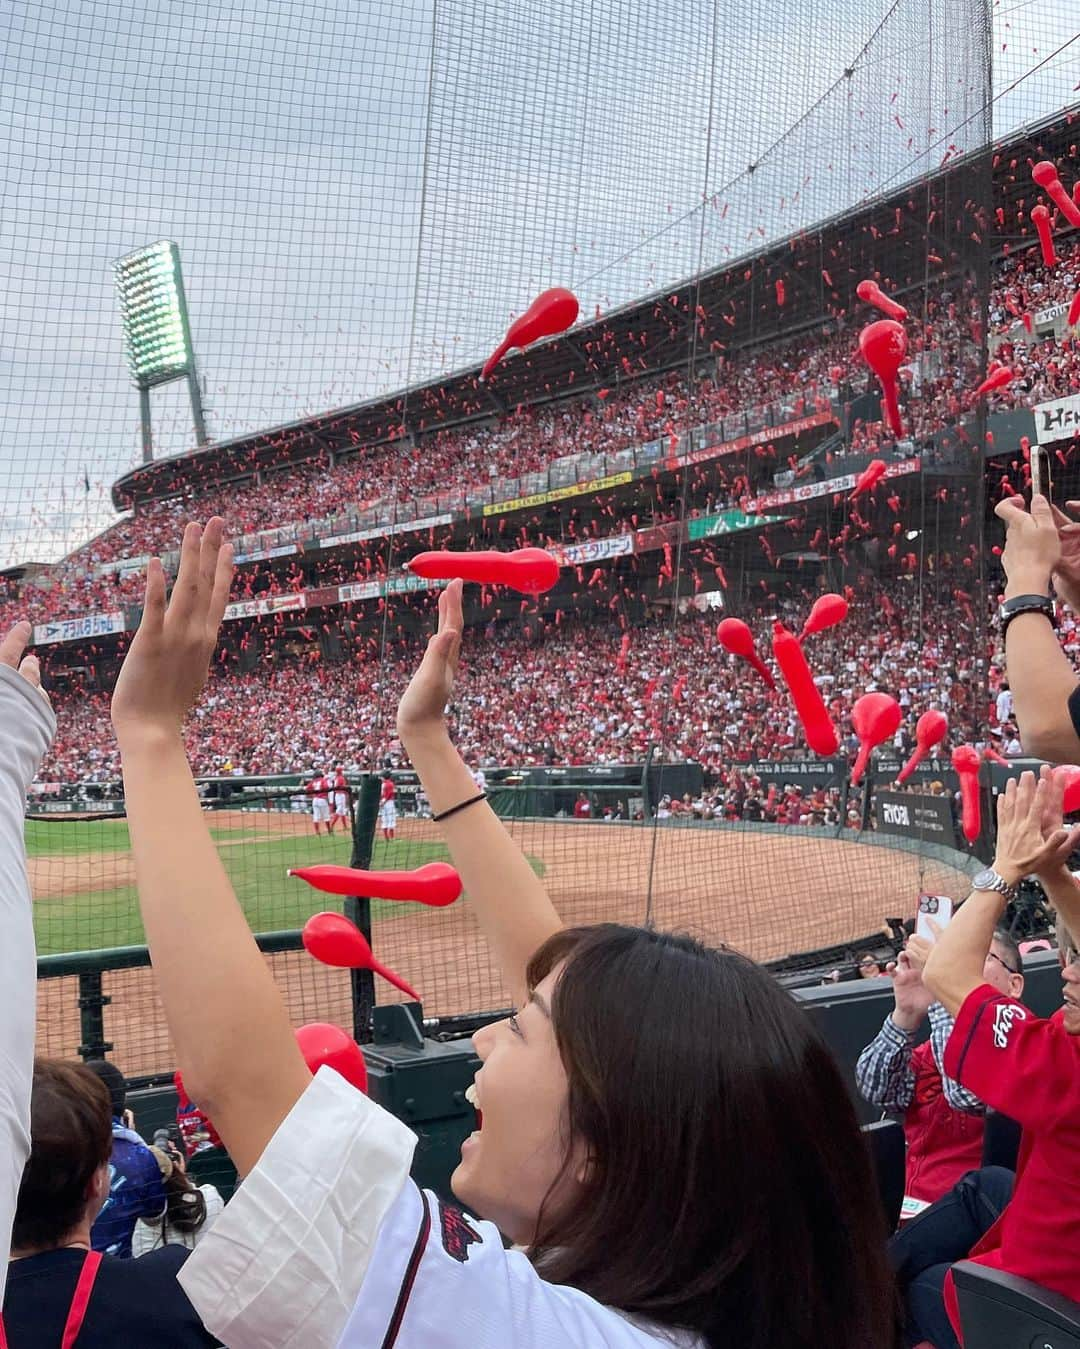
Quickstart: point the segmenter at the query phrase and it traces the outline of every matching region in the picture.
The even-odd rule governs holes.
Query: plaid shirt
[[[856,1066],[856,1081],[860,1094],[869,1102],[890,1114],[904,1114],[912,1103],[915,1089],[915,1076],[911,1061],[917,1032],[906,1032],[895,1025],[890,1014],[885,1020],[877,1036],[862,1052]],[[941,1004],[934,1002],[929,1009],[931,1053],[942,1079],[945,1098],[951,1109],[970,1114],[985,1114],[987,1107],[976,1095],[947,1075],[944,1070],[945,1047],[955,1023]]]

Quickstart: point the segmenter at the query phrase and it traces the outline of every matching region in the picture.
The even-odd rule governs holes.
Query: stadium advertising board
[[[796,503],[853,489],[858,476],[855,472],[821,482],[807,483],[794,488],[782,489],[744,502],[749,511],[754,512]],[[915,457],[888,464],[884,477],[888,479],[919,472],[921,467],[921,458]]]
[[[591,494],[631,482],[634,476],[631,472],[625,471],[563,487],[558,487],[530,495],[517,497],[501,502],[485,504],[483,508],[483,516],[489,516],[539,506],[580,495]]]
[[[951,848],[956,848],[956,834],[951,804],[949,797],[893,792],[878,792],[875,796],[874,806],[876,825],[880,832],[903,836],[922,842],[938,843]]]
[[[252,600],[230,603],[226,608],[223,621],[227,621],[292,611],[306,608],[306,596],[302,592],[264,597]]]
[[[552,546],[548,550],[560,565],[577,565],[634,554],[634,535],[627,533],[588,541],[581,544],[562,547]]]
[[[377,538],[384,538],[404,533],[420,532],[451,523],[453,517],[449,512],[401,523],[381,525],[317,539],[317,548],[327,549]]]
[[[33,640],[35,645],[53,644],[123,632],[127,628],[123,611],[94,613],[75,618],[62,619],[35,625]]]
[[[115,575],[123,577],[144,569],[150,560],[147,554],[142,556],[118,559],[105,563],[96,564],[93,569],[94,576]]]
[[[709,445],[665,458],[665,467],[674,468],[707,461],[732,454],[759,444],[799,435],[808,430],[836,421],[836,415],[830,410],[803,417],[774,427],[764,427],[752,434],[745,434],[733,440]]]
[[[1049,401],[1039,404],[1033,409],[1037,442],[1042,445],[1069,438],[1080,432],[1080,393],[1066,398]]]
[[[346,584],[337,588],[338,601],[344,603],[387,595],[406,593],[435,588],[445,583],[431,580],[409,574],[392,578],[388,583],[381,580]]]
[[[257,551],[235,555],[234,561],[238,564],[250,562],[270,560],[293,555],[300,551],[297,544],[290,543]]]
[[[778,523],[778,517],[751,515],[737,509],[733,509],[692,519],[688,523],[687,537],[694,540],[721,534],[727,534]]]

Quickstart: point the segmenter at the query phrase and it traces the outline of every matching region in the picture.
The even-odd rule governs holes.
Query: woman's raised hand
[[[444,726],[444,711],[452,690],[458,666],[463,625],[462,600],[463,581],[455,579],[447,585],[440,595],[438,603],[438,629],[429,641],[423,658],[399,704],[397,714],[397,730],[403,744],[407,746],[410,739],[432,732],[441,733]]]
[[[118,735],[151,732],[179,733],[185,717],[204,686],[227,602],[233,573],[233,546],[224,542],[224,523],[216,516],[203,527],[191,522],[184,531],[178,576],[167,604],[164,572],[160,560],[154,557],[148,564],[144,604],[140,625],[122,666],[112,698],[112,720]]]

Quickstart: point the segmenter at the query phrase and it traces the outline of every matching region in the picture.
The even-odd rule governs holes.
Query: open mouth
[[[475,1081],[466,1088],[464,1095],[466,1100],[472,1107],[476,1115],[477,1127],[478,1132],[482,1127],[482,1112],[478,1103],[478,1096]]]

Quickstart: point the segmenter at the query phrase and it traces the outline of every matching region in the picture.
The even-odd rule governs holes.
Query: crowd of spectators
[[[796,822],[834,822],[836,800],[769,795],[742,778],[751,761],[804,757],[801,731],[786,693],[771,690],[719,646],[715,634],[718,611],[690,608],[672,624],[670,616],[635,624],[627,635],[616,618],[562,616],[556,624],[483,623],[467,630],[451,714],[458,742],[469,759],[485,766],[640,762],[654,745],[669,758],[702,763],[710,789],[708,809],[723,818],[737,811]],[[198,775],[318,773],[339,764],[354,772],[404,762],[388,717],[415,664],[417,644],[400,640],[388,644],[382,659],[365,644],[340,663],[314,659],[317,647],[296,658],[268,650],[254,670],[218,669],[188,726],[188,749]],[[989,724],[997,747],[1010,727],[1007,714],[999,724],[997,696],[987,695],[973,637],[963,641],[967,619],[950,598],[923,597],[921,625],[912,581],[879,582],[869,579],[850,590],[848,618],[808,642],[809,657],[850,756],[858,747],[846,711],[860,694],[880,688],[896,695],[907,715],[893,749],[907,753],[916,716],[935,706],[949,715],[955,740],[981,743]],[[58,733],[42,773],[43,782],[105,782],[119,777],[119,762],[108,718],[108,695],[73,691],[57,695]],[[745,616],[764,641],[774,614],[798,629],[811,597],[794,593]],[[1065,638],[1080,643],[1072,624]]]
[[[137,604],[142,594],[139,572],[101,571],[110,563],[170,550],[187,519],[227,513],[235,537],[325,522],[371,508],[387,519],[428,493],[482,488],[540,470],[567,455],[614,455],[655,440],[670,441],[691,427],[715,424],[731,414],[783,402],[794,416],[831,407],[842,393],[867,386],[868,376],[850,332],[823,333],[790,343],[717,359],[714,377],[698,381],[691,391],[680,373],[622,381],[618,386],[539,408],[521,407],[491,422],[423,435],[415,446],[402,441],[363,447],[335,464],[319,459],[262,471],[261,475],[148,503],[75,552],[44,577],[0,601],[0,621],[23,614],[36,623]],[[1069,299],[1080,274],[1080,244],[1071,245],[1052,274],[1029,251],[1003,260],[995,280],[989,309],[999,357],[1018,371],[1018,379],[993,399],[1003,409],[1059,396],[1074,388],[1080,372],[1080,343],[1027,333],[1020,319]],[[970,288],[958,283],[954,294],[945,289],[927,301],[920,336],[902,373],[905,415],[916,438],[957,422],[969,407],[978,329]],[[890,451],[893,442],[881,424],[858,421],[832,456]],[[236,598],[282,584],[279,575],[255,565],[238,572]],[[713,509],[736,504],[750,483],[734,469],[728,490],[713,494]],[[325,583],[355,579],[338,563]],[[766,470],[784,469],[773,454]]]

